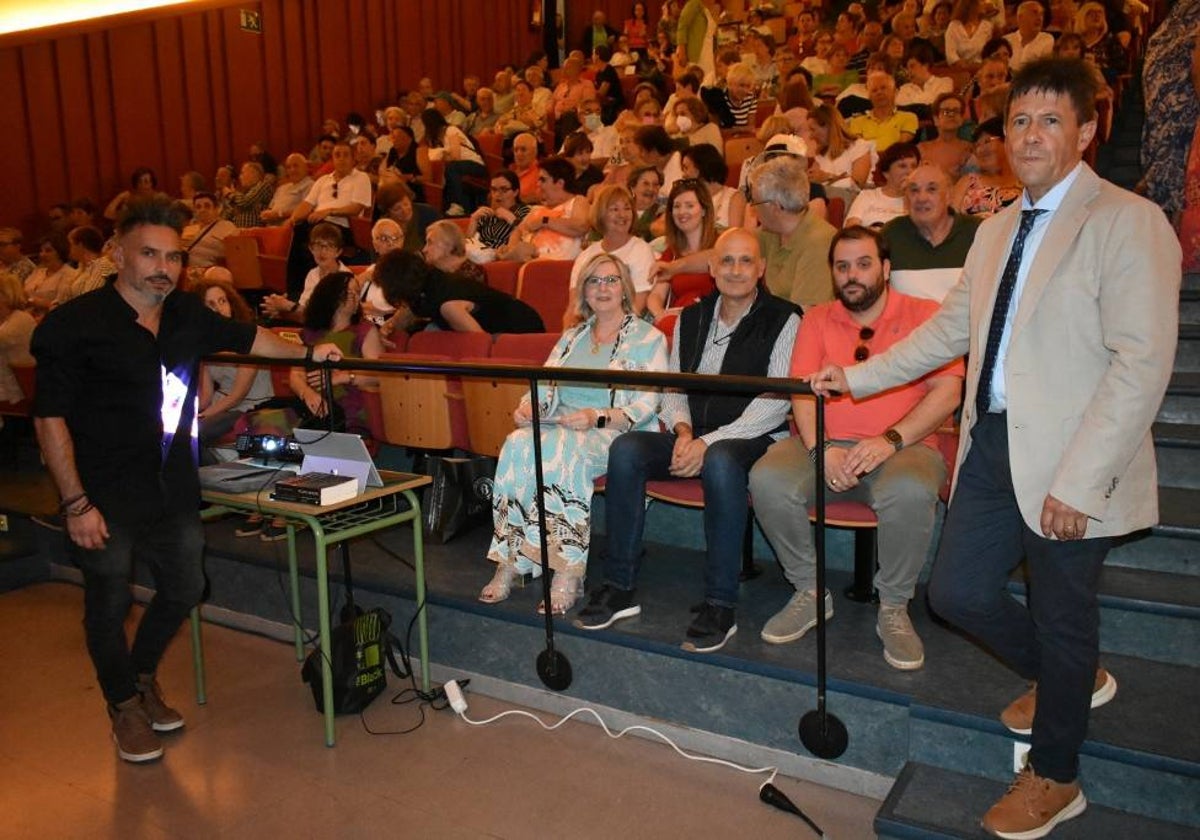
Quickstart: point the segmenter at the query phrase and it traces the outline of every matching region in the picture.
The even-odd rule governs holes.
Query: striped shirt
[[[754,398],[736,420],[701,436],[707,445],[726,439],[752,439],[775,431],[785,420],[791,405],[789,399],[767,395]],[[726,325],[719,319],[723,298],[718,300],[696,372],[704,374],[716,374],[720,372],[729,343],[726,337],[731,336],[750,309],[746,309],[733,325]],[[794,314],[787,319],[771,353],[767,374],[771,377],[788,377],[792,352],[800,318]],[[666,428],[671,431],[680,422],[692,425],[687,393],[675,391],[665,391],[662,397],[660,417]],[[679,347],[680,320],[675,323],[668,368],[672,372],[680,372]],[[785,429],[770,435],[777,441],[790,433]]]

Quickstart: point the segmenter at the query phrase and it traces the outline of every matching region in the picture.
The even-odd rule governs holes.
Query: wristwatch
[[[891,443],[897,452],[901,451],[904,446],[904,440],[900,433],[895,428],[890,428],[884,431],[883,436],[889,443]]]
[[[543,215],[541,218],[541,227],[544,228],[548,226],[550,219],[549,215]]]
[[[596,424],[596,428],[601,429],[605,429],[608,423],[608,418],[607,414],[603,412],[599,412],[597,417]]]

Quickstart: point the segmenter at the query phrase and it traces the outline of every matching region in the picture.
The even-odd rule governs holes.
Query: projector
[[[257,435],[241,434],[236,439],[235,447],[240,457],[294,463],[303,462],[304,455],[299,444],[289,436],[262,434]]]

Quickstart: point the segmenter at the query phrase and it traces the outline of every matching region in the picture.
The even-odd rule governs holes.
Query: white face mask
[[[684,115],[676,117],[676,125],[681,133],[687,133],[693,128],[693,120],[688,116]]]
[[[600,130],[602,126],[601,116],[598,114],[592,113],[584,116],[582,123],[588,132],[594,132]]]

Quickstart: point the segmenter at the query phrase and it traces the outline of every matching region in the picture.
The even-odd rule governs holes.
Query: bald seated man
[[[704,488],[704,525],[706,537],[705,598],[682,643],[683,650],[699,653],[718,651],[737,630],[736,613],[742,545],[748,515],[747,488],[749,470],[773,442],[787,436],[788,400],[750,394],[726,394],[665,392],[660,413],[668,432],[629,432],[617,438],[609,454],[606,499],[608,546],[599,575],[602,584],[593,591],[575,623],[580,629],[597,630],[641,613],[635,590],[645,520],[644,489],[648,480],[699,478]],[[762,282],[765,266],[756,234],[740,227],[722,233],[710,255],[708,269],[715,281],[717,291],[683,310],[676,322],[669,365],[670,372],[786,377],[799,322],[798,306],[771,294]]]

